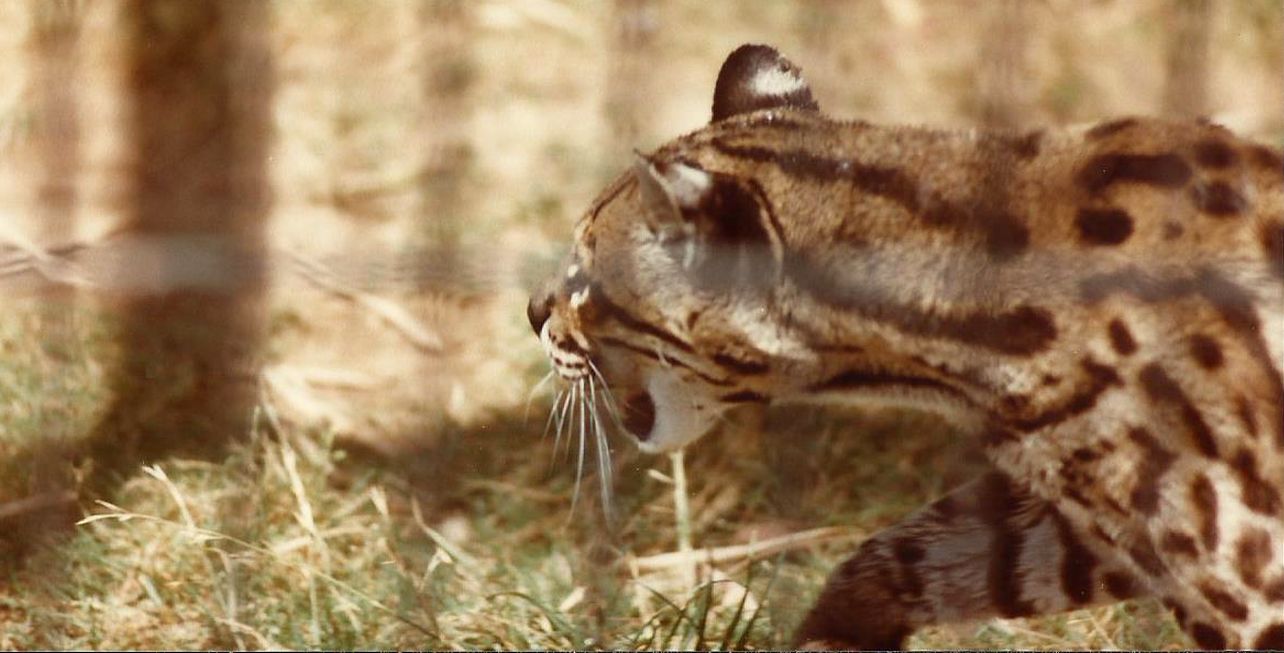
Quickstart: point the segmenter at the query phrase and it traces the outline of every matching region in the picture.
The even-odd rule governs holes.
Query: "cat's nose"
[[[528,304],[527,311],[527,316],[530,324],[536,335],[540,334],[543,327],[551,315],[554,297],[552,293],[538,293],[531,298]]]

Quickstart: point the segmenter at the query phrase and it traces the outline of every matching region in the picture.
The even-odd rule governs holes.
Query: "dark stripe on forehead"
[[[758,206],[766,213],[769,227],[775,240],[783,246],[783,228],[776,213],[774,205],[765,190],[757,179],[749,177],[746,182],[756,197]]]
[[[721,387],[727,387],[735,385],[732,381],[711,377],[678,358],[671,356],[663,357],[653,349],[634,344],[622,339],[608,336],[595,339],[603,345],[611,346],[629,350],[648,359],[682,368],[688,371],[710,385]]]
[[[1050,312],[1042,308],[1026,305],[1003,311],[961,311],[954,314],[928,313],[892,300],[876,287],[854,285],[838,279],[831,271],[800,256],[786,254],[785,275],[801,291],[817,301],[842,310],[851,312],[873,321],[888,324],[907,333],[928,338],[951,340],[1005,354],[1020,356],[1033,355],[1046,349],[1057,336],[1057,329]]]
[[[594,282],[590,292],[595,304],[604,314],[627,328],[652,336],[681,351],[690,354],[694,353],[691,346],[668,332],[645,321],[633,315],[618,304],[611,300],[599,285]]]
[[[896,202],[912,212],[917,213],[919,208],[918,189],[914,181],[897,169],[864,164],[848,159],[835,159],[818,156],[800,149],[774,150],[766,147],[731,144],[722,139],[714,139],[711,143],[716,150],[725,155],[754,162],[774,164],[787,174],[792,176],[828,182],[847,181],[863,191]]]
[[[758,131],[771,130],[794,131],[812,128],[815,124],[815,119],[808,120],[809,114],[792,111],[773,110],[757,112],[717,124],[711,129],[728,134],[751,134]]]
[[[1022,251],[1029,243],[1029,229],[1016,217],[1000,207],[973,206],[967,207],[957,205],[937,196],[922,192],[916,181],[900,169],[866,164],[851,159],[821,157],[800,149],[775,150],[758,146],[736,145],[714,138],[711,145],[722,154],[735,158],[774,165],[787,175],[829,183],[846,182],[862,192],[896,203],[909,213],[931,227],[958,231],[970,230],[982,233],[988,253],[1000,260]]]
[[[590,208],[588,218],[590,225],[596,221],[598,214],[604,207],[610,203],[631,185],[636,184],[637,180],[633,174],[625,174],[617,178],[614,183],[603,192]]]

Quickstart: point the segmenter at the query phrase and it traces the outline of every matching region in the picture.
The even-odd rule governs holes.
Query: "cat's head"
[[[711,127],[666,145],[650,156],[638,154],[632,167],[605,189],[575,228],[573,249],[565,264],[530,300],[527,315],[558,375],[586,397],[610,393],[622,424],[646,452],[677,449],[709,431],[727,409],[741,403],[766,401],[767,357],[783,344],[763,314],[776,287],[783,263],[779,229],[764,191],[742,159],[733,170],[708,144],[707,132],[736,123],[749,128],[803,113],[814,114],[818,108],[798,68],[769,46],[745,45],[734,51],[723,64],[715,87]]]

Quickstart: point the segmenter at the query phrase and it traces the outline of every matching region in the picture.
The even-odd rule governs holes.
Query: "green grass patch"
[[[248,436],[219,462],[171,458],[138,470],[100,502],[82,503],[84,518],[71,534],[6,569],[0,592],[0,648],[129,648],[763,649],[784,647],[830,570],[853,551],[860,538],[881,529],[976,473],[979,457],[939,419],[900,413],[863,414],[790,407],[736,416],[723,430],[690,447],[685,462],[695,564],[657,564],[679,548],[670,460],[639,455],[627,441],[615,441],[615,523],[604,523],[591,471],[582,482],[579,506],[570,511],[576,482],[572,461],[539,436],[545,404],[529,417],[500,415],[468,429],[430,416],[439,434],[422,448],[390,462],[337,447],[332,432],[275,421],[270,404],[262,404]],[[0,346],[7,348],[0,372],[5,393],[5,489],[20,498],[32,485],[30,454],[45,437],[65,437],[68,450],[105,404],[102,369],[111,362],[110,323],[81,318],[70,357],[28,341],[42,319],[34,306],[0,321]],[[927,629],[909,641],[919,648],[1167,648],[1186,643],[1163,608],[1145,601],[1030,620],[995,621]],[[849,534],[703,565],[707,553],[832,526]]]

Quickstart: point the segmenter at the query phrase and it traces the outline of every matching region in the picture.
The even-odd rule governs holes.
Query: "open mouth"
[[[656,417],[656,411],[654,403],[647,392],[640,392],[627,397],[622,406],[622,423],[626,430],[641,442],[645,442],[650,438]]]

